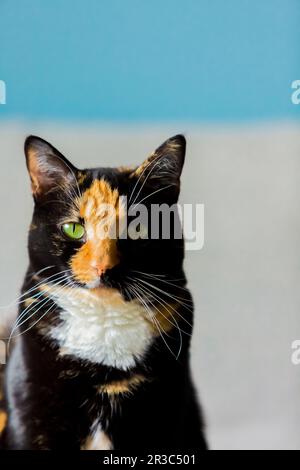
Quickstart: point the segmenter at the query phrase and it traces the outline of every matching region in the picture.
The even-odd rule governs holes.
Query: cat
[[[193,326],[193,303],[183,269],[184,239],[174,236],[175,214],[169,238],[144,236],[149,228],[136,224],[138,237],[123,236],[120,228],[115,237],[110,236],[112,224],[107,216],[107,207],[114,207],[118,222],[126,220],[126,230],[133,218],[129,216],[129,209],[142,203],[149,209],[155,204],[176,207],[180,190],[180,178],[185,158],[186,140],[181,134],[166,141],[139,166],[131,168],[103,168],[78,170],[53,146],[39,137],[29,136],[25,143],[25,153],[34,201],[34,211],[28,239],[29,265],[22,288],[18,318],[11,333],[14,343],[5,374],[4,387],[6,418],[1,443],[3,449],[58,450],[118,450],[207,449],[202,413],[191,378],[189,356],[190,342]],[[107,233],[106,237],[98,236],[99,226]],[[127,196],[127,207],[119,201]]]

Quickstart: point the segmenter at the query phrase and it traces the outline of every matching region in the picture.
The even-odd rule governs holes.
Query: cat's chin
[[[110,287],[103,285],[100,287],[89,289],[85,289],[84,293],[85,292],[88,298],[92,301],[100,301],[107,302],[111,305],[117,306],[120,304],[125,304],[129,301],[124,298],[124,297],[120,291],[120,290],[114,287]]]
[[[87,289],[92,289],[90,290],[99,289],[105,288],[105,286],[101,280],[102,279],[98,278],[94,280],[89,282],[85,285]]]
[[[89,288],[89,291],[94,295],[103,297],[111,295],[115,293],[120,294],[118,289],[106,286],[103,284],[102,284],[97,287],[91,288]]]

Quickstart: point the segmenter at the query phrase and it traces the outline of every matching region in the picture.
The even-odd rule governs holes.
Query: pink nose
[[[112,268],[113,267],[112,263],[108,262],[101,262],[103,263],[98,263],[96,267],[97,273],[99,277],[103,276],[106,272],[108,270]]]
[[[100,277],[105,274],[105,273],[107,269],[107,267],[103,265],[99,265],[96,267],[99,278]]]

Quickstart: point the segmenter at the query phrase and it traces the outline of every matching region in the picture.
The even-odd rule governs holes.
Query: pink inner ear
[[[40,173],[38,161],[37,156],[37,152],[31,149],[28,151],[27,158],[27,162],[29,174],[30,174],[31,182],[32,193],[35,194],[39,194],[40,192]]]
[[[68,166],[55,155],[49,155],[45,154],[39,155],[36,150],[33,149],[28,151],[27,159],[29,174],[30,172],[32,190],[33,194],[38,196],[46,193],[57,185],[60,185],[71,182],[72,179],[75,178]]]
[[[36,155],[38,153],[34,150],[30,150],[28,154],[28,166],[31,179],[32,192],[36,195],[40,195],[43,193],[47,193],[59,179],[59,174],[61,171],[57,168],[57,174],[55,174],[55,170],[47,163],[47,156]]]
[[[179,185],[179,181],[185,157],[186,142],[184,137],[182,135],[178,135],[171,138],[165,142],[159,147],[140,165],[135,172],[135,175],[139,177],[143,176],[149,180],[163,181],[175,185]]]
[[[67,183],[69,183],[76,178],[77,171],[59,151],[55,149],[52,145],[40,138],[35,136],[29,136],[25,142],[25,150],[27,165],[31,180],[32,191],[35,196],[40,196],[44,195],[56,186],[62,186]]]

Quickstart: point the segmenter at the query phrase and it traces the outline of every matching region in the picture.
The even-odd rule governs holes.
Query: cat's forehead
[[[60,198],[61,202],[56,207],[58,217],[65,222],[72,219],[76,220],[80,219],[87,220],[93,220],[95,224],[108,213],[119,213],[121,196],[126,197],[130,194],[132,183],[130,176],[130,171],[116,168],[101,168],[95,169],[79,170],[76,175],[76,180],[69,182],[69,186],[63,188],[59,187]]]
[[[91,185],[83,192],[79,202],[80,216],[83,218],[90,217],[94,214],[98,214],[101,207],[108,207],[116,208],[118,204],[120,194],[117,188],[113,187],[104,177],[100,179],[94,179]]]
[[[112,191],[116,189],[120,191],[120,192],[125,190],[132,184],[133,178],[133,169],[128,167],[119,167],[115,168],[98,168],[83,170],[79,171],[78,176],[78,182],[82,190],[89,191],[90,196],[93,194],[92,187],[95,191],[97,187],[98,188],[108,195],[110,189]],[[99,186],[99,181],[106,183]]]
[[[83,170],[78,172],[77,179],[78,186],[73,193],[78,195],[79,188],[79,196],[74,199],[75,206],[72,210],[79,217],[83,219],[98,219],[102,217],[104,213],[111,210],[118,212],[120,204],[120,197],[128,194],[130,190],[130,183],[132,171],[127,168],[107,168]]]

